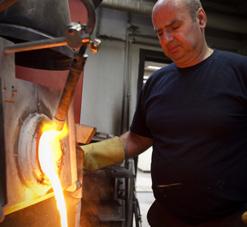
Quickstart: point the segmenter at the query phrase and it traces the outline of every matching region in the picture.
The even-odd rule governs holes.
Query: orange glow
[[[57,207],[60,215],[61,227],[67,227],[68,225],[66,205],[64,196],[63,191],[59,177],[59,162],[61,161],[62,153],[60,141],[67,133],[67,126],[62,131],[58,131],[55,129],[55,125],[49,124],[45,124],[42,128],[42,132],[39,143],[38,155],[41,168],[44,173],[49,180],[54,191],[55,197],[57,203]]]

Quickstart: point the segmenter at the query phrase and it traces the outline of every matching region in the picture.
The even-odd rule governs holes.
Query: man
[[[188,226],[211,227],[238,227],[245,226],[241,219],[241,214],[246,210],[247,196],[247,57],[242,56],[209,48],[205,39],[205,30],[207,18],[199,0],[158,0],[153,9],[152,20],[162,48],[164,52],[174,63],[155,72],[147,82],[141,94],[130,130],[119,138],[83,148],[85,152],[85,168],[94,169],[123,160],[124,157],[134,157],[152,145],[153,149],[151,172],[155,201],[148,212],[148,221],[152,227],[184,227]]]

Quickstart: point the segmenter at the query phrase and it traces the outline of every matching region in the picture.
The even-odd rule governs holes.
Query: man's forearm
[[[136,156],[144,151],[151,146],[152,146],[153,142],[154,141],[150,138],[141,136],[129,131],[120,136],[120,138],[124,145],[125,155],[126,158],[128,158]]]

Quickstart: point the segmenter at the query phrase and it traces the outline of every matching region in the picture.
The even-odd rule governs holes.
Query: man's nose
[[[163,38],[165,42],[169,42],[173,40],[174,38],[172,33],[168,31],[164,31],[163,34],[162,40]]]

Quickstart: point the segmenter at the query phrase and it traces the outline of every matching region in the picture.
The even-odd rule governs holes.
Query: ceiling
[[[201,0],[202,4],[205,8],[206,9],[213,10],[224,13],[229,14],[241,15],[245,17],[247,17],[247,1],[245,0]],[[156,0],[144,0],[142,2],[156,3]]]
[[[206,35],[209,45],[215,48],[225,49],[243,53],[247,55],[247,0],[201,0],[203,6],[207,14],[208,18],[208,22],[206,31]],[[119,10],[126,11],[132,13],[136,13],[143,14],[151,16],[152,8],[156,0],[103,0],[102,6]]]
[[[212,0],[201,0],[202,3],[205,8],[205,9],[210,10],[216,11],[225,14],[234,15],[240,17],[247,17],[247,1],[245,0],[216,0],[218,1]]]

